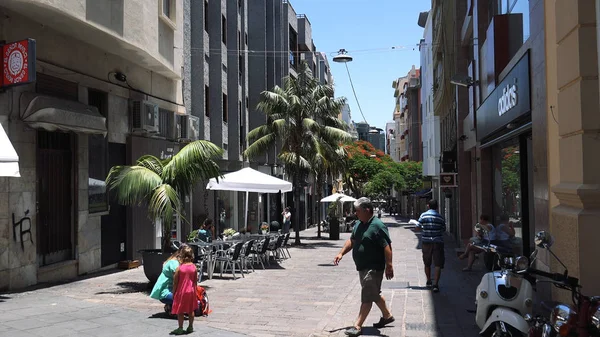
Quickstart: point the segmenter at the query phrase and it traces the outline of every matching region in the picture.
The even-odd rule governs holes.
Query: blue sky
[[[312,25],[313,40],[318,50],[327,53],[335,83],[336,96],[346,96],[350,105],[353,119],[357,122],[363,119],[356,103],[344,64],[332,62],[333,52],[343,48],[349,51],[354,59],[348,66],[360,105],[367,120],[371,125],[384,128],[386,122],[392,120],[394,104],[392,82],[397,78],[406,75],[413,65],[419,67],[419,52],[416,46],[423,35],[423,29],[417,25],[419,12],[430,10],[431,1],[427,0],[289,0],[297,14],[306,14]],[[392,46],[402,46],[408,48],[393,51]]]

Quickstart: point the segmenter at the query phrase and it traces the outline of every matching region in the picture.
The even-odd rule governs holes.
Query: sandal
[[[186,329],[186,333],[188,334],[193,333],[194,330],[192,326],[190,326]]]
[[[358,336],[359,336],[362,334],[362,330],[358,328],[354,327],[353,327],[351,328],[350,328],[345,331],[345,335],[353,337]]]
[[[430,280],[429,279],[426,283],[426,288],[429,289],[432,287],[432,281]]]
[[[186,333],[184,329],[180,327],[174,330],[169,334],[173,335],[182,335]]]
[[[436,283],[434,286],[433,284],[432,290],[434,293],[438,293],[440,290],[439,291],[439,287]]]
[[[395,320],[396,319],[392,316],[391,315],[388,319],[381,317],[379,321],[379,322],[373,324],[373,327],[378,328],[382,328],[389,324],[394,322]]]

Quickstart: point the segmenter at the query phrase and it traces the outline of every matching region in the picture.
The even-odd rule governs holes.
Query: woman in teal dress
[[[165,304],[165,309],[166,311],[168,306],[172,305],[173,299],[173,279],[175,272],[181,263],[181,258],[182,248],[188,245],[182,244],[181,247],[166,260],[163,266],[162,272],[152,290],[150,297],[160,301]]]

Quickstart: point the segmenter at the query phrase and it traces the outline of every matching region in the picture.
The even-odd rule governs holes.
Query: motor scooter
[[[516,272],[523,270],[527,270],[529,266],[529,260],[523,256],[515,257],[511,250],[503,247],[491,244],[488,239],[474,245],[485,252],[494,253],[497,257],[497,263],[501,270],[486,272],[476,290],[476,323],[480,330],[480,336],[503,337],[528,336],[529,324],[523,316],[531,316],[533,305],[534,288],[530,279]],[[486,234],[485,228],[478,224],[474,228],[481,234]]]
[[[539,231],[535,237],[535,243],[537,247],[546,249],[566,270],[562,273],[552,273],[530,268],[520,271],[519,273],[538,277],[538,282],[544,282],[539,280],[540,277],[551,283],[559,288],[571,291],[573,305],[558,303],[552,309],[549,320],[539,316],[533,318],[529,316],[525,319],[532,323],[529,335],[531,337],[553,337],[560,336],[583,337],[600,337],[600,296],[591,297],[583,295],[580,291],[581,287],[577,278],[569,276],[567,267],[562,262],[552,251],[550,248],[554,242],[553,237],[547,231]],[[536,256],[532,256],[532,265]],[[533,254],[538,254],[536,249]]]

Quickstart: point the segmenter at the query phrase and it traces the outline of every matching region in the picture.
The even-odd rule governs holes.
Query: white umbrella
[[[333,202],[337,201],[346,202],[352,202],[358,200],[354,198],[341,193],[335,193],[333,194],[328,196],[320,200],[320,202]]]
[[[0,177],[20,177],[19,168],[19,159],[18,155],[10,141],[2,125],[0,125]]]
[[[241,191],[246,192],[245,207],[245,226],[249,225],[247,217],[248,213],[248,192],[267,193],[274,193],[283,192],[281,193],[292,191],[292,183],[260,172],[248,167],[246,167],[238,171],[226,174],[218,180],[214,178],[210,179],[206,187],[207,189],[212,190]]]

